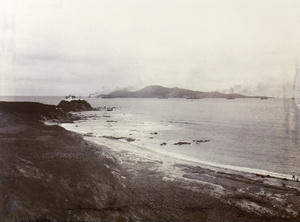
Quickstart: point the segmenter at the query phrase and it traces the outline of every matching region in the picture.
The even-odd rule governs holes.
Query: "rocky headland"
[[[55,122],[69,122],[78,119],[78,116],[70,114],[71,111],[84,111],[93,110],[93,107],[89,103],[84,100],[80,100],[68,101],[62,100],[57,106],[53,105],[48,105],[36,102],[0,102],[0,112],[3,114],[13,116],[17,116],[23,119],[32,120],[36,121],[37,120],[42,120],[46,121],[47,120]]]
[[[67,101],[63,100],[56,106],[66,112],[75,111],[82,111],[93,110],[93,108],[87,101],[83,100],[79,100]]]

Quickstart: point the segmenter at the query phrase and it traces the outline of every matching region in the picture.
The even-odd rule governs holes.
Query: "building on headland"
[[[79,100],[75,97],[77,96],[70,95],[69,96],[65,96],[65,101],[68,101]]]

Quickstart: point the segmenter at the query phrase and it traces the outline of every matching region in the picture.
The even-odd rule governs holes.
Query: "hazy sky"
[[[71,93],[77,95],[87,95],[94,92],[108,92],[118,89],[136,90],[149,85],[159,85],[186,88],[203,91],[238,92],[246,94],[277,96],[291,95],[294,79],[296,62],[299,62],[300,36],[300,7],[299,0],[83,0],[0,0],[0,47],[0,91],[1,95],[66,95]]]

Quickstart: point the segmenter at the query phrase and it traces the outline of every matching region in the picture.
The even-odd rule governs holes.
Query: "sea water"
[[[116,107],[115,111],[107,112],[110,118],[99,117],[87,123],[91,126],[85,130],[101,136],[131,137],[137,140],[131,143],[147,149],[151,149],[164,154],[169,153],[175,154],[183,159],[197,161],[217,166],[254,172],[262,172],[268,174],[277,173],[287,175],[294,173],[300,176],[300,136],[299,129],[300,123],[299,112],[293,100],[287,99],[270,99],[266,100],[254,99],[237,99],[233,100],[219,99],[202,99],[198,100],[176,99],[87,99],[93,107],[101,106]],[[184,145],[173,145],[179,142],[191,143]]]
[[[88,116],[92,116],[86,121],[73,124],[63,124],[66,128],[83,134],[93,133],[100,142],[114,146],[138,147],[138,150],[151,150],[164,155],[175,156],[179,159],[250,172],[259,172],[264,174],[290,176],[294,171],[296,175],[300,175],[300,135],[299,131],[300,121],[299,110],[292,99],[269,99],[265,100],[255,99],[237,99],[233,100],[219,99],[201,99],[197,100],[179,99],[136,99],[122,98],[110,99],[84,98],[94,107],[117,107],[112,112],[104,111],[82,112]],[[26,101],[36,101],[57,105],[61,98],[39,98],[26,98]],[[116,143],[108,137],[120,138],[121,137],[134,139],[134,141],[123,141],[123,143]],[[173,145],[179,142],[185,142],[189,144]],[[111,143],[105,143],[105,141],[111,141]]]

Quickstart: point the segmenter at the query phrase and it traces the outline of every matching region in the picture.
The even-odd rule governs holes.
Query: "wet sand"
[[[29,119],[18,115],[1,112],[0,125],[0,161],[1,165],[0,178],[1,205],[0,212],[0,221],[269,221],[300,221],[300,201],[299,182],[295,181],[271,178],[259,175],[241,175],[216,169],[214,170],[192,165],[178,164],[173,165],[174,172],[181,172],[181,177],[176,177],[157,169],[162,167],[164,163],[145,158],[134,157],[132,153],[118,151],[86,141],[81,135],[66,130],[58,126],[48,126],[37,120]]]

